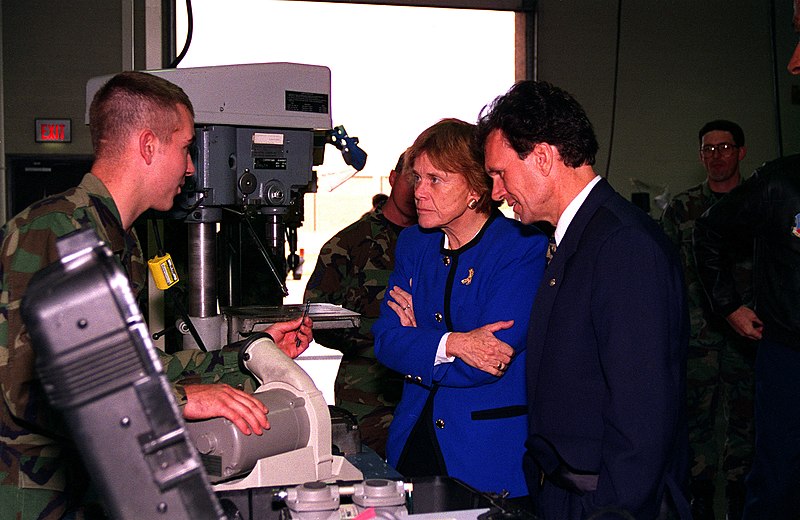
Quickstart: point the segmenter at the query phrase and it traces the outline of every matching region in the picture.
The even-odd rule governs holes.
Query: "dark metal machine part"
[[[63,413],[71,436],[112,517],[122,519],[155,518],[169,520],[222,519],[223,512],[212,490],[194,446],[189,442],[185,427],[125,275],[110,251],[90,228],[60,239],[57,244],[61,260],[34,275],[22,304],[22,316],[30,333],[36,357],[36,369],[51,405]]]

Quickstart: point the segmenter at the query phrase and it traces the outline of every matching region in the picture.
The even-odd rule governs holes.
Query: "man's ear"
[[[543,176],[549,176],[555,159],[555,147],[552,146],[546,143],[537,143],[533,148],[526,158],[525,162],[529,169]]]
[[[389,178],[390,187],[393,187],[397,174],[397,172],[393,169],[390,171]]]
[[[149,129],[144,129],[139,135],[139,152],[142,157],[148,166],[151,165],[153,158],[155,155],[158,141],[153,132]]]

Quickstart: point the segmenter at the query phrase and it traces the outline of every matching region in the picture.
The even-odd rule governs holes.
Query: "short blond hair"
[[[137,71],[126,71],[114,76],[97,91],[90,106],[89,123],[93,147],[96,157],[107,156],[113,157],[119,155],[130,132],[148,128],[161,140],[168,143],[180,122],[179,104],[185,106],[194,118],[194,112],[192,104],[185,92],[178,86],[160,77]]]

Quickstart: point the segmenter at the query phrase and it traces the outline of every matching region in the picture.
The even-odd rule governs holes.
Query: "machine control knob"
[[[264,197],[269,204],[275,206],[279,206],[283,205],[287,202],[286,195],[283,185],[279,182],[275,181],[271,181],[265,188],[264,193]]]
[[[257,180],[255,176],[249,170],[245,169],[244,173],[242,175],[239,180],[239,189],[244,195],[248,195],[252,193],[256,190],[257,186]]]

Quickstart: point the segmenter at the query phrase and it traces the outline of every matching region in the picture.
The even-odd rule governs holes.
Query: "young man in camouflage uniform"
[[[713,510],[715,483],[720,465],[726,479],[727,519],[741,520],[745,496],[744,479],[751,466],[754,440],[753,412],[755,344],[739,335],[724,319],[712,311],[699,280],[694,258],[692,235],[696,219],[741,181],[739,164],[746,154],[744,135],[738,124],[723,120],[715,120],[704,125],[699,131],[700,159],[707,173],[706,181],[675,196],[661,218],[662,227],[680,251],[686,277],[691,319],[691,333],[687,366],[687,392],[690,444],[693,452],[691,475],[692,509],[695,520],[711,520],[715,518]],[[751,299],[752,249],[737,252],[736,277],[740,294]],[[716,433],[716,419],[725,421],[723,437]]]
[[[352,224],[341,230],[322,247],[314,270],[307,285],[304,298],[313,302],[325,302],[338,305],[361,314],[361,324],[359,329],[320,330],[315,333],[316,340],[322,345],[341,351],[343,358],[335,384],[336,404],[358,417],[363,442],[384,458],[389,424],[402,391],[402,379],[400,375],[379,364],[375,358],[371,328],[378,317],[389,277],[394,268],[394,254],[397,238],[401,230],[416,223],[417,218],[412,184],[407,173],[403,172],[403,155],[390,173],[389,180],[392,187],[389,197]]]
[[[2,283],[0,297],[0,480],[0,519],[103,518],[104,514],[92,494],[90,481],[78,457],[80,446],[72,445],[60,417],[49,405],[34,371],[34,352],[20,314],[20,304],[32,275],[59,258],[55,246],[57,238],[80,228],[92,227],[109,246],[130,278],[133,294],[139,294],[145,285],[145,269],[140,243],[131,225],[146,209],[168,210],[186,177],[195,171],[188,152],[194,141],[193,107],[182,89],[160,78],[145,73],[129,72],[117,75],[98,91],[90,110],[90,126],[96,158],[91,171],[77,187],[32,205],[7,223],[0,232],[0,279]],[[238,352],[224,350],[206,354],[199,351],[185,351],[162,359],[186,419],[229,418],[244,434],[260,434],[268,425],[265,406],[244,390],[253,391],[254,382],[238,369]],[[300,319],[274,325],[267,331],[282,350],[292,357],[300,353],[311,338],[310,319],[301,326]]]

